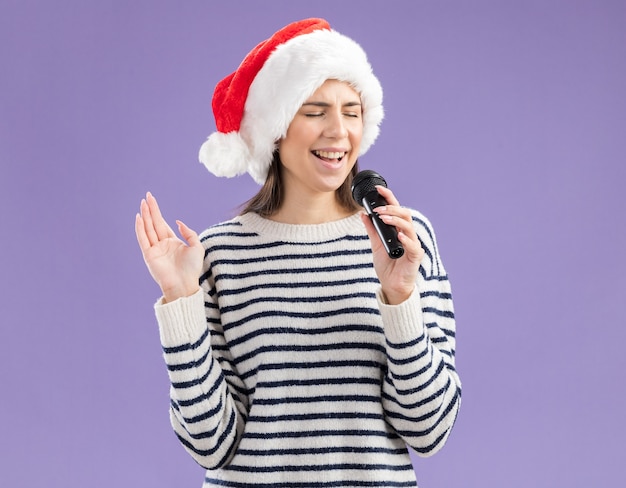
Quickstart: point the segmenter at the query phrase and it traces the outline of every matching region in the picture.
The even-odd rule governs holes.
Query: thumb
[[[191,247],[202,247],[198,234],[181,221],[177,220],[176,222],[178,227],[178,229],[181,235],[185,240]]]

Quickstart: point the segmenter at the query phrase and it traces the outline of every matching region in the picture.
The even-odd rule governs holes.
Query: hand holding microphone
[[[359,205],[363,207],[370,218],[378,234],[387,253],[391,259],[396,259],[401,257],[404,253],[404,249],[398,238],[397,229],[393,226],[385,224],[374,210],[377,207],[389,204],[378,192],[376,188],[377,185],[387,187],[387,183],[383,177],[377,173],[371,170],[365,170],[358,173],[354,178],[352,184],[352,196]]]
[[[412,219],[412,210],[400,206],[393,193],[388,189],[385,179],[374,171],[366,170],[358,173],[354,178],[352,186],[352,197],[364,208],[367,215],[363,220],[366,225],[370,239],[372,240],[373,262],[386,303],[392,305],[398,304],[409,298],[415,289],[420,264],[424,256],[424,251],[418,238]],[[375,210],[383,206],[385,210]]]

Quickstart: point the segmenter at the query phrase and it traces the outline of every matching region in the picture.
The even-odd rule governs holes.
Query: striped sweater
[[[204,487],[396,487],[417,486],[407,447],[426,457],[441,448],[450,432],[460,406],[461,386],[455,367],[455,324],[449,282],[437,249],[434,233],[428,221],[414,210],[413,221],[425,252],[414,294],[401,305],[385,305],[373,266],[369,240],[358,215],[319,225],[290,225],[271,221],[250,213],[210,228],[200,236],[205,248],[204,272],[200,279],[201,288],[195,295],[164,304],[160,300],[155,307],[166,362],[171,383],[170,423],[184,447],[206,471]]]

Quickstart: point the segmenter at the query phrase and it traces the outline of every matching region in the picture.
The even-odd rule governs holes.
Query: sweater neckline
[[[365,231],[358,212],[352,215],[338,220],[326,222],[318,224],[291,224],[278,222],[262,217],[254,212],[250,212],[237,217],[246,230],[252,231],[260,235],[272,235],[285,240],[289,240],[324,241],[339,238],[349,234],[363,234]]]

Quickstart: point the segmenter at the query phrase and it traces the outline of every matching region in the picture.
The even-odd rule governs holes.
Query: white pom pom
[[[250,159],[249,149],[243,140],[237,132],[224,133],[216,132],[207,137],[209,138],[202,145],[199,152],[199,159],[207,168],[210,172],[219,177],[233,177],[243,174],[247,172]]]

